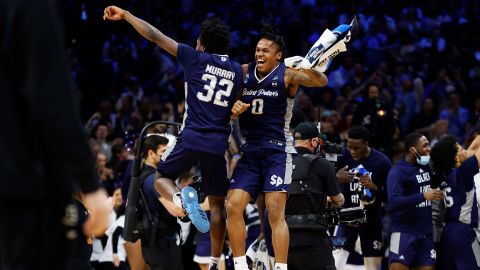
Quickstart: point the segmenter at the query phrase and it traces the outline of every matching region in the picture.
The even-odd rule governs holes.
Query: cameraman
[[[344,208],[356,207],[364,205],[367,213],[367,222],[362,224],[356,225],[340,224],[334,236],[346,238],[345,249],[334,254],[336,266],[338,270],[343,270],[346,264],[349,254],[354,251],[355,241],[360,237],[362,255],[364,259],[365,270],[380,270],[381,262],[384,251],[382,242],[382,231],[381,204],[385,197],[384,187],[388,173],[392,165],[387,156],[369,146],[370,131],[362,126],[354,126],[349,129],[348,134],[347,145],[348,149],[343,150],[341,155],[338,160],[337,165],[339,169],[337,173],[338,180],[342,187],[342,191],[346,198]],[[355,168],[361,164],[369,174],[360,175],[356,175],[350,170]],[[367,201],[362,198],[363,192],[363,188],[368,188],[373,196]]]
[[[153,224],[148,233],[141,236],[142,253],[145,260],[152,270],[175,269],[183,269],[180,248],[176,245],[175,229],[178,220],[174,217],[184,216],[183,210],[175,206],[174,203],[167,200],[160,196],[158,192],[154,189],[154,178],[157,165],[160,161],[162,155],[165,151],[168,143],[168,139],[156,133],[147,134],[142,151],[142,157],[144,161],[140,177],[143,184],[143,191],[148,210],[153,218]]]
[[[327,196],[329,196],[333,206],[337,208],[343,205],[344,198],[340,191],[335,174],[335,170],[330,162],[316,154],[320,144],[320,134],[317,126],[310,122],[305,122],[298,125],[294,132],[295,140],[295,147],[298,154],[294,156],[293,165],[292,182],[289,189],[289,194],[285,211],[287,223],[289,227],[290,237],[288,264],[290,270],[300,269],[304,270],[313,269],[323,269],[328,270],[335,269],[335,265],[331,250],[331,246],[326,232],[328,227],[326,216]]]

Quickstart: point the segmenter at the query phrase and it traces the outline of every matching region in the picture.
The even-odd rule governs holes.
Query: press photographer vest
[[[325,207],[326,209],[326,196],[324,191],[322,179],[314,173],[311,167],[319,156],[308,154],[294,156],[293,163],[292,182],[289,188],[289,196],[305,196],[313,210],[314,211],[300,214],[289,214],[285,216],[288,227],[292,230],[327,230],[328,228]]]
[[[148,207],[143,190],[143,185],[147,178],[152,175],[155,171],[148,168],[143,168],[140,175],[140,178],[142,182],[142,186],[139,191],[140,192],[137,204],[137,212],[136,221],[134,229],[134,233],[135,239],[150,239],[158,237],[174,235],[175,231],[176,223],[176,219],[173,219],[173,221],[167,220],[162,219],[160,211],[162,210],[163,206],[159,203],[158,207],[156,207],[154,212],[151,212]]]

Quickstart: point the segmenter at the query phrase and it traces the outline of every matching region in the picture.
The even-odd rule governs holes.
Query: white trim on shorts
[[[164,162],[171,153],[174,149],[176,145],[177,141],[177,137],[174,137],[174,139],[172,143],[167,146],[167,148],[163,154],[161,158],[162,162],[163,160]]]
[[[287,154],[285,167],[285,171],[284,184],[291,184],[292,180],[293,166],[293,161],[292,154],[288,153]]]
[[[193,260],[195,262],[199,264],[209,264],[210,262],[211,256],[199,256],[195,254]],[[224,261],[225,260],[225,256],[222,254],[220,258],[220,261]]]
[[[480,267],[480,244],[476,238],[475,238],[472,244],[472,250],[474,254],[475,259],[478,267]]]
[[[400,243],[401,237],[401,233],[399,232],[395,232],[391,234],[390,243],[390,252],[391,252],[395,254],[399,254]]]

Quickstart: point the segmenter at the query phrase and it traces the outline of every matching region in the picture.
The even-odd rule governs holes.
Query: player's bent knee
[[[243,209],[241,209],[237,203],[231,201],[227,201],[226,206],[227,215],[228,217],[237,216],[242,216],[243,219]]]
[[[269,203],[271,204],[267,205],[269,220],[273,221],[277,221],[283,219],[284,219],[284,207],[281,207],[281,205],[277,203]]]

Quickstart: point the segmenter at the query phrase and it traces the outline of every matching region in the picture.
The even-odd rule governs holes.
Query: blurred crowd
[[[371,145],[393,157],[403,152],[399,143],[405,134],[415,130],[424,133],[433,143],[445,133],[453,134],[466,141],[480,113],[480,38],[480,30],[474,26],[479,22],[480,3],[471,0],[453,1],[314,1],[310,0],[288,1],[232,1],[225,3],[218,1],[124,1],[115,1],[115,5],[125,7],[180,42],[194,45],[199,32],[199,23],[207,17],[220,17],[230,25],[232,33],[230,56],[244,63],[251,62],[258,33],[263,22],[269,22],[285,36],[289,56],[298,55],[303,56],[326,28],[331,29],[342,23],[349,23],[355,14],[360,23],[360,32],[348,45],[348,52],[336,57],[326,74],[329,80],[328,87],[301,89],[295,101],[296,111],[310,121],[322,123],[322,128],[332,142],[344,143],[346,136],[346,130],[355,123],[367,126],[374,135]],[[145,123],[155,120],[165,120],[181,122],[184,109],[184,84],[180,67],[176,60],[156,46],[139,36],[127,23],[115,24],[102,20],[102,9],[112,1],[98,1],[90,2],[71,0],[63,3],[68,52],[81,103],[84,120],[88,122],[90,135],[97,144],[92,144],[94,151],[103,153],[109,165],[124,154],[121,148],[125,131],[138,131]]]

